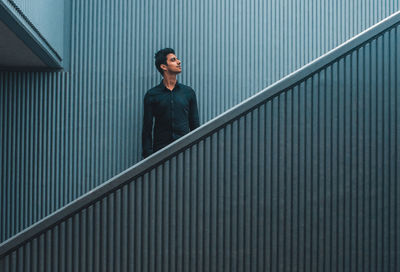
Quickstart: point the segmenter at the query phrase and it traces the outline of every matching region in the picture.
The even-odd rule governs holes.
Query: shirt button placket
[[[173,93],[171,90],[170,96],[171,108],[170,106],[171,110],[171,128],[172,136],[174,139],[175,134],[174,136],[174,116],[173,101]]]

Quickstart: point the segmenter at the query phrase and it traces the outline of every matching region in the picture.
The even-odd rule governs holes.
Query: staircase
[[[0,245],[0,271],[367,271],[399,271],[400,265],[400,142],[400,11],[226,112],[15,236]]]

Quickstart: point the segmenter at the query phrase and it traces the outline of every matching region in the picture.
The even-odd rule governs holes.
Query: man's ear
[[[161,64],[160,67],[162,70],[166,71],[167,70],[167,66],[165,64]]]

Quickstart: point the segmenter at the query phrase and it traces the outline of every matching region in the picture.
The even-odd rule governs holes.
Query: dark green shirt
[[[144,98],[144,111],[142,137],[142,154],[144,158],[148,156],[198,127],[199,127],[199,119],[196,96],[194,91],[191,87],[177,83],[172,91],[168,90],[162,83],[147,91]],[[154,120],[154,134],[153,131],[153,118]]]

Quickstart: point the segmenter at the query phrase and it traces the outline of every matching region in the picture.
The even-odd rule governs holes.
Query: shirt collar
[[[162,79],[159,85],[159,86],[162,90],[166,90],[171,91],[167,89],[163,83],[163,81]],[[177,80],[175,85],[173,89],[173,90],[177,88],[179,88],[179,84],[178,80]]]

